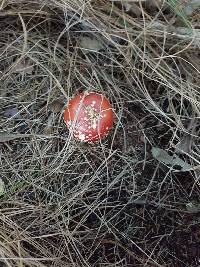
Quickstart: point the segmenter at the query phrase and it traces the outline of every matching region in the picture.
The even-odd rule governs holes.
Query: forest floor
[[[200,266],[200,147],[199,143],[200,115],[200,1],[156,0],[126,1],[110,0],[36,0],[3,0],[0,4],[0,266],[13,267],[80,267],[84,266],[115,267],[123,266],[128,267],[196,267]],[[108,137],[98,143],[90,144],[79,142],[72,138],[63,120],[63,110],[71,97],[84,90],[102,93],[108,98],[112,105],[115,116],[114,126]]]

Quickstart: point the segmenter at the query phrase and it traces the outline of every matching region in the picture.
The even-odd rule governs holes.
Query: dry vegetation
[[[199,190],[200,162],[199,131],[200,101],[199,89],[200,57],[200,20],[197,4],[192,12],[188,3],[193,1],[160,0],[126,2],[102,0],[91,1],[81,0],[1,0],[0,9],[0,167],[0,266],[13,267],[47,267],[51,266],[60,267],[103,266],[192,267],[199,266],[200,252],[200,213]],[[72,95],[87,89],[104,93],[111,101],[115,114],[115,126],[107,139],[100,143],[91,145],[77,142],[71,137],[63,121],[62,113],[63,107]]]

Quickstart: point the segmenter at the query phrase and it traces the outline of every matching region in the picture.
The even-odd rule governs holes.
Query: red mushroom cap
[[[111,106],[108,100],[101,94],[99,94],[94,92],[86,93],[80,93],[70,100],[68,105],[64,111],[64,119],[68,128],[73,131],[74,137],[79,140],[85,142],[92,142],[97,141],[105,137],[109,132],[113,125],[114,117],[113,111]]]

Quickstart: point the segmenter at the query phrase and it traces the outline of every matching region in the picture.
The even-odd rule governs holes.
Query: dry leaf
[[[141,13],[142,13],[140,7],[134,3],[132,2],[127,1],[123,2],[123,7],[124,7],[126,12],[128,12],[132,13],[138,17],[140,17]]]
[[[64,100],[62,99],[57,99],[55,100],[51,103],[49,105],[50,110],[55,113],[56,113],[60,112],[63,108],[64,104]]]
[[[190,202],[186,204],[186,208],[188,212],[193,213],[198,213],[200,210],[200,203],[198,203]]]
[[[148,0],[131,0],[127,1],[124,2],[131,2],[129,3],[138,2],[136,3],[141,2],[145,2]],[[123,2],[123,0],[109,0],[112,2]]]
[[[14,69],[12,69],[14,73],[20,73],[22,72],[26,74],[32,74],[32,73],[34,69],[34,65],[32,65],[26,61],[24,60],[22,61],[20,61],[17,65],[12,68]]]
[[[99,50],[103,49],[103,44],[98,40],[94,38],[84,36],[80,38],[80,47],[86,49],[90,51],[98,52]]]
[[[176,148],[176,153],[180,153],[184,152],[187,153],[191,153],[191,149],[193,142],[193,137],[190,135],[184,135],[186,136],[182,137],[180,142],[176,145],[175,150]]]
[[[44,128],[43,133],[46,135],[50,135],[54,133],[54,128],[52,127],[48,127],[48,126]]]
[[[150,10],[160,9],[162,6],[164,1],[162,0],[146,0],[145,6]]]
[[[11,118],[20,119],[22,118],[18,109],[16,107],[14,108],[8,108],[4,111],[3,115],[7,118]]]
[[[55,119],[54,116],[55,116],[54,113],[51,113],[48,117],[47,122],[47,126],[44,128],[43,133],[46,135],[50,135],[54,133],[54,126],[53,128],[54,120]]]
[[[187,16],[191,16],[195,10],[198,10],[196,9],[200,8],[200,0],[189,0],[187,4],[183,10],[184,12]]]

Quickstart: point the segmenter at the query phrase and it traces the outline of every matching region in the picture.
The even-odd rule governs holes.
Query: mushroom
[[[114,117],[113,111],[111,106],[108,100],[101,94],[93,92],[86,92],[84,93],[80,93],[70,100],[67,106],[64,111],[64,119],[66,124],[68,128],[72,131],[74,138],[84,142],[94,142],[102,139],[106,137],[113,125]]]

